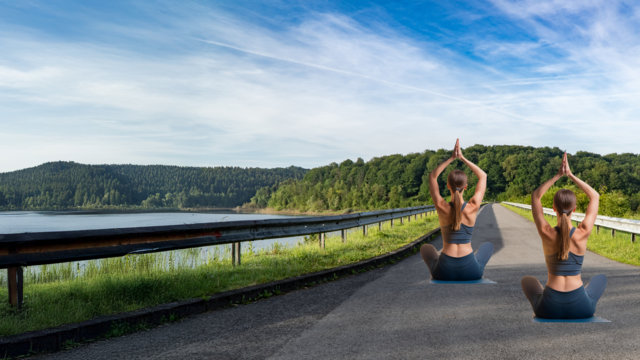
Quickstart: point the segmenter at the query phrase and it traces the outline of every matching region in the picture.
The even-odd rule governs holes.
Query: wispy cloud
[[[311,167],[345,159],[450,147],[453,139],[460,136],[465,144],[513,144],[562,146],[570,151],[619,152],[636,150],[631,133],[621,134],[613,129],[632,124],[639,114],[633,98],[640,92],[639,42],[633,35],[638,26],[638,17],[625,17],[620,8],[598,0],[571,5],[556,1],[494,2],[493,13],[482,15],[527,25],[529,35],[518,39],[482,38],[469,31],[464,40],[473,43],[474,57],[453,51],[445,44],[408,34],[385,23],[366,24],[338,11],[309,11],[296,14],[295,21],[272,23],[268,19],[242,16],[231,8],[208,7],[192,2],[173,7],[145,6],[136,9],[144,18],[118,23],[86,19],[88,36],[50,36],[35,28],[25,32],[16,25],[0,26],[0,46],[5,54],[0,60],[0,110],[3,114],[0,151],[21,147],[20,155],[0,161],[0,172],[60,159],[92,163],[157,163],[191,165],[287,166],[291,164]]]

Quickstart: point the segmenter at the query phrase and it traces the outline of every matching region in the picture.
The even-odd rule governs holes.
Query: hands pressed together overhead
[[[571,171],[568,161],[568,160],[567,156],[566,151],[563,156],[562,163],[560,168],[558,172],[558,175],[563,176],[568,176],[572,174]]]
[[[462,159],[463,157],[462,152],[460,146],[459,139],[456,139],[456,141],[453,152],[451,158],[454,159]]]

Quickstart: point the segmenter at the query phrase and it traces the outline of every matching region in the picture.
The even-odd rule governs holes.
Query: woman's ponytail
[[[562,189],[557,191],[554,197],[554,207],[558,213],[558,217],[559,228],[556,247],[557,251],[558,260],[566,260],[568,257],[570,242],[570,237],[572,225],[570,215],[576,207],[576,195],[570,190],[566,189]]]
[[[462,170],[454,170],[449,173],[447,181],[449,189],[451,190],[452,203],[451,220],[451,229],[455,231],[459,230],[461,226],[462,214],[462,205],[464,201],[462,194],[467,184],[467,176]]]
[[[560,230],[559,233],[559,237],[557,247],[558,260],[566,260],[568,257],[570,241],[571,221],[567,213],[563,211],[558,215],[560,216],[559,223]]]
[[[453,210],[451,214],[451,224],[452,230],[456,231],[460,229],[461,225],[462,215],[462,202],[463,204],[462,189],[454,189],[452,194]]]

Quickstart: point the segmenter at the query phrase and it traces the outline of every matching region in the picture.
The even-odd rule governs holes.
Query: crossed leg
[[[524,293],[533,308],[535,309],[538,302],[541,297],[542,297],[544,289],[542,285],[538,279],[532,276],[524,276],[521,281],[521,285]]]
[[[599,299],[602,295],[606,287],[607,279],[605,275],[601,274],[592,277],[589,283],[585,286],[585,290],[587,294],[592,300],[595,304]]]
[[[485,267],[493,253],[494,248],[492,243],[488,242],[486,242],[481,244],[475,254],[476,259],[479,264],[481,269],[484,270]]]
[[[433,277],[433,273],[436,268],[438,263],[439,255],[436,249],[433,245],[429,244],[423,244],[420,249],[420,253],[430,272]]]

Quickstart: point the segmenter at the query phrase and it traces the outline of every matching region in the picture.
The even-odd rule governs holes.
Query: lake
[[[292,217],[281,215],[255,214],[224,212],[204,212],[200,213],[188,212],[163,212],[141,213],[112,213],[90,212],[46,212],[18,211],[8,212],[0,212],[0,233],[14,233],[33,232],[98,229],[187,224],[249,220],[255,220]]]

